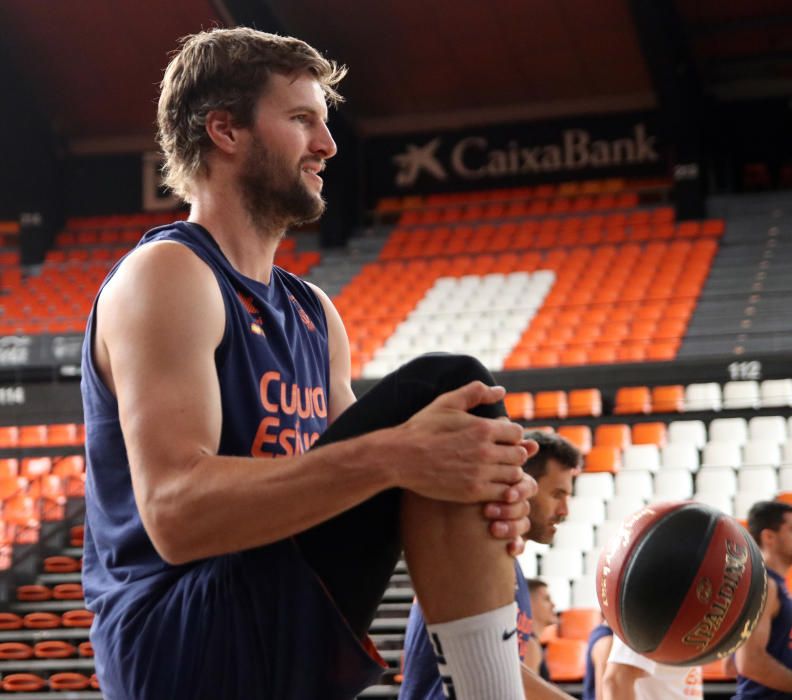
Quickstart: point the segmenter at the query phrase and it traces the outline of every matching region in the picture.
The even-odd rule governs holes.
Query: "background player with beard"
[[[189,220],[152,230],[107,276],[89,320],[82,354],[87,466],[84,577],[86,603],[96,614],[91,633],[102,694],[111,699],[199,698],[297,700],[349,700],[382,675],[382,664],[366,633],[404,544],[408,565],[434,632],[447,648],[447,684],[460,700],[515,700],[523,695],[516,638],[503,634],[515,624],[513,556],[520,552],[535,484],[520,467],[536,448],[505,415],[502,389],[473,357],[439,355],[419,358],[386,378],[357,403],[351,389],[349,346],[341,319],[326,294],[272,264],[277,244],[289,226],[318,218],[323,211],[321,170],[337,149],[326,125],[327,103],[340,99],[335,88],[345,72],[300,40],[240,28],[206,32],[186,38],[165,72],[158,109],[159,139],[166,158],[167,184],[191,205]]]
[[[762,501],[754,504],[748,513],[748,529],[761,551],[767,568],[768,580],[767,599],[764,610],[752,634],[735,655],[738,676],[735,700],[778,700],[792,697],[792,603],[785,582],[785,577],[792,563],[792,506],[782,502]]]
[[[524,472],[534,478],[537,484],[536,494],[530,499],[531,515],[531,527],[525,538],[547,545],[552,542],[558,525],[568,515],[568,499],[572,495],[574,478],[581,465],[581,454],[571,443],[556,434],[539,431],[526,432],[524,437],[538,444],[539,448],[536,454],[528,459],[523,466]],[[404,678],[399,696],[400,700],[440,700],[444,697],[442,683],[437,669],[436,658],[441,655],[437,642],[428,635],[421,604],[416,602],[412,605],[405,642],[404,663]],[[541,648],[532,634],[531,604],[528,585],[519,565],[515,561],[515,599],[519,611],[517,617],[517,635],[520,639],[520,653],[525,700],[550,700],[571,697],[543,679],[532,670],[541,664]],[[495,505],[488,505],[483,512],[490,517],[497,517]]]

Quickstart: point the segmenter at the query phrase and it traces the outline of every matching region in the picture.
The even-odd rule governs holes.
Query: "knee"
[[[446,353],[432,353],[422,355],[405,364],[400,370],[412,378],[430,380],[441,384],[443,391],[449,391],[475,380],[481,381],[490,386],[495,384],[494,378],[489,370],[476,358],[470,355]]]

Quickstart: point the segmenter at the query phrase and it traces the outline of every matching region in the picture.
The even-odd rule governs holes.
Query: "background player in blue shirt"
[[[525,538],[548,545],[553,539],[558,524],[563,521],[568,513],[568,498],[572,495],[574,478],[581,464],[581,455],[578,449],[559,435],[540,431],[530,431],[524,436],[539,445],[538,452],[524,463],[523,469],[537,481],[537,493],[530,499],[531,511],[531,528]],[[430,640],[424,620],[421,603],[414,603],[411,610],[405,641],[403,679],[399,700],[443,700],[443,687],[435,660],[442,650],[438,650],[436,640]],[[531,602],[527,584],[517,561],[515,565],[517,581],[514,594],[517,604],[516,635],[520,640],[520,659],[524,660],[531,644],[532,626]],[[525,700],[551,700],[570,697],[529,669],[523,663],[522,670]]]
[[[327,128],[327,103],[338,99],[335,88],[345,71],[299,40],[240,28],[211,30],[186,38],[164,73],[158,111],[159,139],[166,158],[167,183],[191,205],[189,221],[155,229],[111,271],[99,294],[86,331],[82,385],[87,435],[85,590],[87,604],[96,614],[91,634],[102,693],[108,699],[349,700],[379,677],[383,666],[365,634],[404,544],[416,590],[448,651],[448,681],[460,700],[517,700],[522,694],[516,639],[502,635],[514,625],[513,568],[535,486],[520,467],[537,446],[524,440],[521,427],[504,419],[503,391],[477,361],[463,356],[424,356],[391,374],[357,403],[351,389],[349,346],[341,319],[326,294],[273,265],[275,251],[287,228],[322,215],[321,172],[337,148]]]
[[[741,700],[747,699],[778,700],[792,697],[792,603],[785,582],[785,576],[792,563],[792,506],[782,502],[763,501],[753,504],[748,516],[748,529],[760,548],[767,568],[768,578],[767,601],[763,612],[751,636],[736,653],[735,658],[738,674],[736,699]]]

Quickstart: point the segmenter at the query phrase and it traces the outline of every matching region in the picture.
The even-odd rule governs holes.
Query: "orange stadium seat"
[[[23,660],[32,658],[34,653],[33,649],[30,645],[19,642],[4,642],[0,644],[0,660]]]
[[[592,435],[591,428],[586,425],[565,425],[558,428],[558,434],[576,446],[584,455],[588,453],[592,446]]]
[[[652,389],[652,413],[672,413],[684,411],[684,385],[668,385],[666,386],[657,386]]]
[[[47,425],[30,425],[19,427],[19,434],[18,445],[21,447],[35,447],[46,446],[47,442]]]
[[[568,416],[573,417],[589,416],[596,417],[600,416],[602,412],[602,399],[599,389],[578,389],[569,391],[568,398]]]
[[[53,594],[51,589],[44,585],[32,584],[19,586],[16,591],[16,596],[18,601],[34,602],[50,600]]]
[[[534,413],[533,396],[528,392],[521,392],[517,393],[509,393],[505,396],[504,401],[508,416],[513,420],[532,420]]]
[[[51,446],[71,446],[80,444],[77,425],[73,424],[56,424],[47,426],[47,444]]]
[[[586,456],[585,463],[585,472],[599,472],[618,473],[621,468],[621,451],[618,447],[612,446],[600,446],[594,445]]]
[[[2,426],[0,429],[0,448],[14,448],[18,446],[19,442],[19,428],[16,426]]]
[[[615,424],[601,424],[596,427],[594,437],[594,442],[595,446],[613,446],[622,449],[630,444],[631,437],[629,426],[625,424]]]
[[[90,678],[82,674],[74,672],[58,672],[49,676],[49,685],[52,691],[75,691],[84,690],[90,687]]]
[[[534,414],[535,418],[566,418],[568,414],[567,396],[565,392],[561,391],[542,391],[536,393],[534,397]]]
[[[7,692],[35,692],[41,690],[47,686],[47,682],[38,675],[30,673],[13,673],[4,676],[0,683],[0,687]]]
[[[666,444],[666,435],[667,431],[665,423],[660,422],[650,422],[646,423],[638,423],[633,426],[631,432],[632,444],[636,445],[647,444],[653,444],[661,447]]]
[[[18,474],[19,464],[17,459],[9,458],[5,459],[0,459],[0,478],[7,478],[16,477]]]
[[[635,414],[639,413],[648,414],[651,409],[651,397],[649,388],[646,386],[639,386],[635,387],[622,387],[617,390],[614,411],[615,414]]]
[[[94,651],[92,645],[90,641],[81,642],[78,646],[78,652],[81,657],[94,657]]]
[[[551,680],[555,682],[571,682],[580,681],[585,673],[585,661],[587,644],[584,640],[574,639],[558,638],[547,645],[545,657]]]
[[[599,609],[591,608],[571,608],[560,613],[559,618],[559,637],[569,639],[575,639],[587,641],[591,631],[601,622],[601,614]]]
[[[53,629],[61,626],[61,616],[48,612],[33,612],[23,616],[23,626],[28,629]]]
[[[720,682],[731,681],[736,678],[735,674],[731,672],[727,669],[727,659],[717,659],[702,666],[702,680],[705,682]]]
[[[22,617],[14,613],[6,612],[0,612],[0,630],[15,630],[22,629],[23,625]]]
[[[36,643],[33,650],[36,658],[53,659],[61,659],[76,656],[77,652],[77,648],[73,645],[67,642],[59,640],[47,640]]]

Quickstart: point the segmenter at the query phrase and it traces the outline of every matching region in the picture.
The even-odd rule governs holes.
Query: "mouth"
[[[316,181],[319,185],[323,185],[323,180],[318,174],[324,170],[324,163],[320,162],[309,162],[303,164],[301,167],[301,172],[308,175],[309,179]]]

